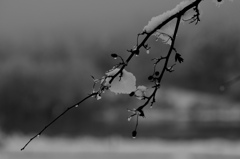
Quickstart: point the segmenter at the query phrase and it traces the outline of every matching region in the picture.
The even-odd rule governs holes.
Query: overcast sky
[[[0,35],[3,37],[9,37],[21,40],[35,34],[48,34],[54,32],[66,34],[70,33],[72,31],[78,31],[83,33],[88,36],[96,36],[102,38],[107,38],[114,33],[136,28],[136,32],[139,32],[146,25],[150,18],[172,8],[182,0],[0,0]],[[240,1],[237,0],[233,3],[227,1],[226,3],[219,8],[214,5],[210,0],[205,0],[202,5],[203,15],[203,22],[207,22],[209,18],[219,19],[225,23],[229,23],[230,19],[233,26],[239,22],[240,9]]]

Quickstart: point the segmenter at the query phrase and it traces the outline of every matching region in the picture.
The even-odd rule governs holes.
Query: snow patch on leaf
[[[147,87],[143,86],[138,86],[136,92],[135,90],[135,95],[137,99],[142,100],[146,97],[146,93]]]
[[[116,68],[106,73],[107,77],[108,76],[105,81],[105,84],[103,85],[110,86],[109,89],[109,90],[117,94],[128,94],[136,90],[136,80],[135,76],[131,73],[123,69],[122,74],[122,75],[120,74],[113,80],[111,84],[109,84],[109,80],[110,81],[112,76],[113,76],[121,69],[117,68]]]

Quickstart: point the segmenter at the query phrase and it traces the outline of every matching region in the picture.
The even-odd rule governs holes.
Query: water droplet
[[[116,57],[113,59],[116,60],[118,58]]]
[[[150,50],[146,50],[146,53],[149,54],[150,52]]]
[[[150,106],[151,110],[153,107],[154,106]]]
[[[37,135],[37,137],[40,137],[40,135]]]
[[[75,107],[78,107],[80,105],[75,105]]]
[[[131,121],[131,118],[133,117],[128,117],[128,121]]]

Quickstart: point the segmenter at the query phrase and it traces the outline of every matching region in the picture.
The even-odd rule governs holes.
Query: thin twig
[[[175,43],[176,37],[179,27],[181,19],[181,15],[180,14],[177,18],[177,20],[174,32],[172,39],[172,42],[167,55],[164,59],[165,59],[165,62],[160,75],[157,80],[157,83],[153,92],[147,100],[143,105],[138,108],[141,108],[142,109],[147,106],[150,101],[154,98],[156,94],[158,89],[159,89],[161,81],[165,72],[167,69],[168,64],[171,54],[174,49],[174,45]]]
[[[50,126],[57,120],[70,110],[77,107],[83,102],[89,98],[93,96],[97,95],[97,93],[93,93],[89,95],[80,101],[73,105],[69,107],[54,119],[41,130],[41,131],[31,138],[30,139],[21,149],[22,152],[26,147],[27,147],[29,143],[37,137],[38,137]]]

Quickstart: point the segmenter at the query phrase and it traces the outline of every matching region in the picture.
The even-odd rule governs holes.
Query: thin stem
[[[166,59],[164,65],[164,66],[160,75],[158,79],[158,83],[160,83],[166,70],[167,70],[168,62],[170,58],[171,54],[174,49],[174,45],[175,43],[176,37],[179,27],[181,19],[181,15],[180,14],[177,18],[176,26],[174,32],[172,39],[172,42],[169,50],[167,55],[165,59]]]
[[[139,115],[137,113],[137,120],[136,118],[137,122],[136,120],[135,130],[136,132],[138,125]]]
[[[97,95],[97,93],[93,93],[89,95],[80,101],[73,105],[69,107],[54,119],[42,129],[41,130],[41,131],[31,138],[30,139],[21,149],[22,152],[28,145],[31,141],[37,137],[38,137],[50,126],[55,122],[66,113],[72,109],[77,107],[83,102],[93,96]]]
[[[157,83],[153,92],[150,97],[148,97],[146,102],[141,106],[137,109],[142,109],[147,106],[150,101],[154,98],[156,94],[158,89],[159,89],[161,80],[162,80],[164,74],[167,69],[168,63],[172,52],[175,48],[174,47],[175,42],[177,33],[178,31],[181,19],[181,13],[177,18],[177,20],[174,32],[172,39],[172,42],[167,55],[164,59],[165,59],[165,62],[163,68],[159,77],[157,80]]]

